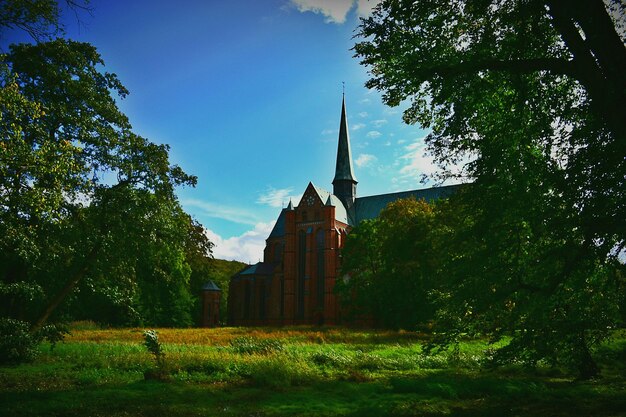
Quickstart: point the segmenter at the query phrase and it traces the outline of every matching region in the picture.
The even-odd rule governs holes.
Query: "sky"
[[[199,178],[196,188],[179,188],[177,193],[184,209],[203,225],[215,246],[212,254],[217,258],[255,263],[261,260],[265,241],[281,209],[292,199],[296,206],[309,181],[322,188],[332,190],[340,118],[343,82],[349,124],[355,174],[358,181],[357,195],[362,196],[428,187],[419,181],[421,175],[433,173],[436,167],[425,153],[423,140],[427,133],[418,126],[408,126],[401,121],[402,109],[383,106],[379,93],[365,88],[368,73],[351,51],[360,17],[368,16],[375,0],[190,0],[183,2],[152,0],[91,0],[92,14],[80,13],[80,23],[73,12],[65,12],[66,37],[94,44],[105,62],[104,70],[116,74],[131,93],[118,104],[130,120],[135,132],[157,143],[170,144],[170,161]],[[9,33],[0,43],[4,51],[10,42],[31,41],[23,34]]]

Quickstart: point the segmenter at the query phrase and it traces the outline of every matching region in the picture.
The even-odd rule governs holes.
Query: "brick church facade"
[[[340,324],[342,320],[342,308],[333,290],[340,273],[341,249],[351,228],[366,219],[375,218],[387,204],[401,198],[413,197],[429,201],[448,196],[456,186],[448,186],[363,197],[356,197],[357,183],[353,172],[345,99],[342,105],[336,167],[332,193],[309,183],[297,207],[290,202],[288,206],[282,209],[272,231],[266,240],[263,261],[247,267],[232,277],[229,286],[227,324],[239,326],[267,325],[271,326],[309,324]]]

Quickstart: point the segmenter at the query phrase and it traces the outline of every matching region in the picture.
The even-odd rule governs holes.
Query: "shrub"
[[[144,374],[145,379],[153,379],[162,380],[167,379],[168,376],[165,367],[165,354],[163,351],[162,346],[158,339],[158,332],[154,330],[148,330],[143,332],[144,338],[144,345],[147,349],[154,357],[156,364],[156,369],[148,369]]]
[[[32,361],[38,354],[38,345],[45,339],[50,341],[52,350],[57,342],[61,341],[68,332],[65,326],[59,325],[49,325],[45,326],[40,330],[34,333],[30,331],[30,323],[10,318],[0,318],[0,363],[18,363]]]
[[[33,360],[36,356],[38,352],[37,347],[41,340],[38,336],[30,333],[30,327],[29,323],[23,321],[7,318],[0,318],[0,363],[19,363]]]

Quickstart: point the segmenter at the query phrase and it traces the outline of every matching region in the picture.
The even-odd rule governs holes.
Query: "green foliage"
[[[170,376],[166,368],[165,357],[162,346],[158,339],[158,332],[153,330],[148,330],[143,332],[144,340],[144,345],[154,358],[156,365],[156,369],[149,369],[144,372],[145,379],[167,380]]]
[[[38,347],[42,340],[49,340],[52,351],[57,342],[61,341],[68,332],[66,328],[62,326],[55,326],[51,325],[45,326],[37,332],[32,332],[29,323],[22,321],[9,318],[0,318],[0,363],[12,363],[29,362],[35,359],[39,352]]]
[[[597,370],[589,352],[619,324],[625,289],[623,261],[618,259],[626,240],[623,210],[626,168],[622,150],[626,134],[624,106],[626,78],[626,50],[602,1],[526,2],[516,0],[473,2],[384,0],[371,18],[362,21],[356,53],[372,71],[368,86],[382,91],[384,101],[391,106],[409,102],[403,120],[433,129],[426,139],[428,150],[442,168],[438,179],[467,178],[475,180],[452,202],[441,206],[438,260],[437,287],[431,291],[438,309],[435,331],[440,347],[456,341],[464,334],[486,334],[495,341],[506,335],[514,339],[497,353],[497,361],[521,361],[532,364],[545,360],[577,368],[582,377],[593,377]]]
[[[157,363],[158,362],[162,361],[165,355],[163,351],[162,347],[158,339],[158,332],[154,330],[147,330],[143,332],[144,340],[144,345],[147,349],[154,357]]]
[[[49,319],[91,319],[110,324],[144,323],[165,326],[191,326],[195,293],[190,286],[191,256],[210,257],[211,243],[204,237],[200,238],[201,227],[182,210],[174,192],[175,186],[195,184],[196,179],[168,162],[168,145],[157,145],[133,133],[128,119],[117,107],[116,99],[129,93],[115,75],[101,70],[104,62],[94,47],[88,44],[59,39],[35,45],[12,45],[0,68],[2,113],[0,119],[0,188],[7,191],[0,196],[0,231],[5,238],[0,245],[0,316],[13,317],[33,323],[33,330],[41,329]]]
[[[350,278],[338,283],[336,289],[342,296],[345,304],[351,306],[353,315],[365,313],[377,318],[380,324],[393,328],[414,329],[432,319],[434,308],[428,297],[429,291],[433,288],[438,264],[440,260],[436,251],[436,235],[435,212],[432,205],[412,199],[395,201],[383,210],[378,218],[362,222],[352,230],[347,239],[343,254],[342,272]]]
[[[37,356],[38,352],[37,347],[41,340],[30,333],[30,325],[26,322],[5,318],[0,318],[0,363],[15,363],[31,361]]]
[[[330,349],[325,349],[321,351],[315,352],[311,355],[311,359],[313,363],[319,366],[333,368],[338,369],[345,368],[350,362],[350,358],[340,352],[335,351]]]
[[[280,339],[258,339],[246,336],[242,336],[233,339],[230,343],[232,351],[241,354],[255,354],[266,355],[277,352],[283,352],[284,346]]]
[[[240,329],[162,330],[161,335],[177,341],[160,347],[167,353],[167,377],[157,381],[144,381],[146,373],[155,372],[153,356],[139,343],[129,343],[129,336],[139,341],[143,335],[138,329],[98,330],[77,330],[52,352],[43,345],[39,350],[39,357],[32,363],[0,367],[0,414],[28,416],[57,415],[120,415],[131,416],[160,415],[177,416],[225,414],[242,415],[370,415],[374,416],[411,415],[447,416],[454,415],[576,415],[611,416],[620,415],[626,404],[623,393],[626,345],[623,333],[614,332],[612,340],[603,343],[594,354],[605,375],[603,379],[592,381],[575,380],[542,364],[535,371],[517,366],[487,370],[479,366],[486,358],[487,340],[477,339],[461,341],[457,352],[448,351],[432,356],[421,355],[419,345],[406,342],[419,335],[388,331],[336,329],[342,340],[334,340],[329,336],[325,344],[314,343],[318,329],[299,328],[286,330],[294,338],[287,340],[281,330],[272,330],[284,344],[284,350],[266,355],[241,355],[215,346],[215,338],[255,332],[259,329]],[[316,363],[314,358],[335,358]]]

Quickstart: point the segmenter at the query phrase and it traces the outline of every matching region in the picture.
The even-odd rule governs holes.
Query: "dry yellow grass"
[[[421,338],[419,334],[413,332],[369,330],[357,330],[338,327],[317,328],[317,327],[298,326],[294,327],[273,328],[227,327],[210,329],[202,328],[176,329],[166,328],[156,329],[159,334],[159,339],[162,343],[175,344],[219,346],[227,346],[234,338],[246,336],[258,339],[279,339],[306,344],[333,343],[351,343],[393,340],[415,341]],[[125,328],[127,329],[87,330],[72,330],[71,334],[67,336],[66,341],[117,342],[139,343],[143,341],[143,334],[144,328]]]

